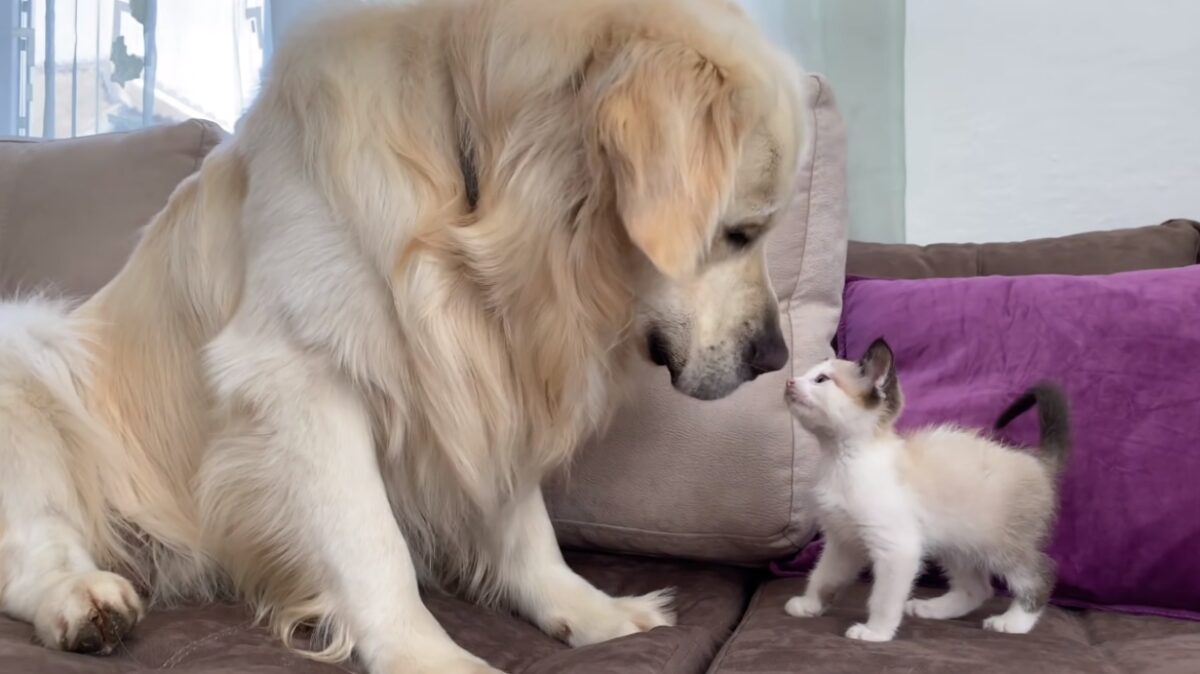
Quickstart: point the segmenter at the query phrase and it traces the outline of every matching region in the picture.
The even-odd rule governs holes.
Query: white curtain
[[[50,138],[61,138],[128,129],[196,117],[207,118],[231,129],[258,90],[261,69],[271,49],[268,0],[32,0],[27,2],[0,0],[0,36],[13,36],[0,53],[0,134]]]
[[[847,123],[851,237],[861,240],[901,243],[905,238],[904,69],[905,0],[739,0],[772,40],[790,50],[806,70],[823,74],[829,79]]]

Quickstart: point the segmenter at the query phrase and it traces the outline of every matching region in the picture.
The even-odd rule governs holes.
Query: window
[[[269,0],[14,0],[11,8],[0,9],[0,41],[11,36],[0,48],[0,134],[53,138],[72,137],[140,127],[198,117],[212,120],[230,130],[257,92],[263,66],[270,53]]]

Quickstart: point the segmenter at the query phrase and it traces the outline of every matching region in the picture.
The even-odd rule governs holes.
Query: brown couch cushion
[[[796,198],[787,216],[772,233],[767,245],[772,281],[780,296],[784,333],[793,353],[791,367],[762,377],[720,402],[697,402],[671,390],[666,371],[648,366],[641,370],[634,398],[617,417],[608,435],[587,447],[569,470],[569,482],[556,484],[547,493],[561,542],[574,546],[732,562],[752,562],[773,559],[796,549],[810,538],[815,527],[800,498],[816,448],[815,439],[795,426],[782,401],[783,381],[794,372],[832,355],[830,344],[840,312],[846,236],[845,162],[843,125],[827,83],[813,76],[809,81],[811,137]]]
[[[804,619],[787,616],[782,609],[788,598],[803,592],[804,579],[783,579],[766,582],[757,593],[741,625],[716,658],[709,672],[721,674],[781,674],[802,671],[817,674],[903,673],[942,674],[1025,674],[1032,671],[1059,674],[1133,673],[1144,674],[1188,674],[1200,671],[1200,623],[1051,607],[1029,635],[1007,635],[982,630],[982,619],[1006,608],[1006,600],[994,598],[980,611],[960,620],[942,621],[906,618],[894,642],[872,644],[847,640],[842,634],[852,624],[865,618],[868,587],[860,584],[846,593],[824,617]],[[917,596],[928,596],[939,591],[922,589]]]
[[[715,654],[737,624],[753,592],[753,574],[745,570],[675,561],[641,559],[596,554],[576,553],[567,556],[571,566],[603,590],[614,595],[640,594],[665,587],[678,588],[674,604],[678,614],[678,625],[572,650],[525,622],[505,614],[485,611],[461,601],[438,598],[430,602],[431,609],[458,643],[507,672],[527,674],[558,674],[564,672],[583,674],[679,674],[705,671]]]
[[[675,586],[680,625],[573,650],[545,635],[527,622],[505,613],[483,609],[463,601],[438,595],[427,597],[428,604],[441,623],[460,644],[505,671],[532,674],[578,673],[583,674],[700,674],[737,622],[752,590],[748,572],[731,568],[577,553],[567,557],[572,566],[604,590],[614,594],[633,594]],[[34,672],[120,674],[165,670],[202,674],[240,674],[244,672],[314,674],[359,671],[354,668],[315,663],[288,652],[262,627],[252,627],[245,609],[232,606],[213,606],[152,611],[123,647],[109,657],[84,656],[51,651],[31,642],[31,626],[0,617],[0,672]]]
[[[851,275],[890,278],[962,277],[988,275],[1017,275],[1046,273],[1083,275],[1191,265],[1200,260],[1200,223],[1189,220],[1172,220],[1160,225],[1119,230],[1095,232],[1014,243],[910,245],[850,242],[847,255],[847,273]]]
[[[197,169],[201,160],[220,138],[221,130],[211,123],[194,120],[170,126],[156,127],[131,133],[118,133],[49,142],[0,140],[0,296],[10,296],[14,291],[50,287],[69,295],[86,296],[96,291],[119,271],[136,242],[137,233],[164,204],[177,184]]]

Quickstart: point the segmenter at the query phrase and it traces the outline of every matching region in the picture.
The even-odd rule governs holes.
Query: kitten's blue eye
[[[814,381],[818,384],[824,383],[829,380],[829,377],[823,374],[816,376]]]

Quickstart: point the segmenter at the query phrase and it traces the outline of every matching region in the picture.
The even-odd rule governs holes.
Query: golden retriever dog
[[[276,54],[262,92],[233,137],[217,148],[154,219],[120,274],[78,307],[31,298],[0,305],[0,609],[30,623],[48,648],[107,653],[143,615],[144,605],[237,594],[290,645],[299,625],[317,627],[313,657],[336,661],[355,655],[369,672],[495,672],[454,643],[421,602],[423,583],[508,607],[570,645],[588,644],[673,623],[668,593],[611,598],[571,571],[560,554],[538,485],[605,423],[639,354],[665,367],[679,392],[699,399],[716,399],[787,360],[761,242],[790,197],[804,134],[800,70],[763,38],[734,3],[723,0],[433,0],[417,3],[356,6],[296,30]]]

